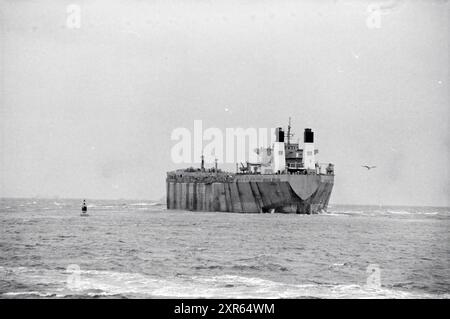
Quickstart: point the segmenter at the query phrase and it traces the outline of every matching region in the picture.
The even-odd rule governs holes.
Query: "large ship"
[[[166,183],[167,199],[167,209],[245,213],[283,213],[316,214],[327,210],[334,182],[334,165],[330,163],[320,163],[315,159],[318,152],[314,145],[314,132],[309,128],[304,129],[303,144],[291,142],[291,125],[290,120],[287,131],[280,127],[275,130],[275,141],[271,146],[255,150],[258,156],[258,161],[254,163],[247,162],[238,166],[236,172],[226,172],[217,168],[217,161],[214,168],[206,169],[203,155],[200,168],[190,168],[172,171],[167,173]]]

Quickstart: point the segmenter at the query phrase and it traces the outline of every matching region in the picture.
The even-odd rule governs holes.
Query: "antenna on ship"
[[[205,170],[204,165],[204,156],[202,153],[201,158],[201,171],[203,172]]]
[[[287,145],[291,144],[290,143],[290,137],[293,137],[294,135],[295,134],[291,134],[291,117],[289,117],[288,129],[287,134]]]

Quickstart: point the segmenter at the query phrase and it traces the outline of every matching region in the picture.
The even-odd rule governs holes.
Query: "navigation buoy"
[[[87,208],[85,200],[83,200],[83,203],[81,209],[82,212],[80,216],[85,217],[90,216],[87,213]]]

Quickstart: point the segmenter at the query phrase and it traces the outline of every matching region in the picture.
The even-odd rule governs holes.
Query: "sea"
[[[164,204],[157,201],[105,200],[87,200],[89,216],[80,216],[82,200],[66,199],[4,199],[0,200],[0,298],[450,298],[450,207],[404,207],[331,205],[326,213],[315,215],[275,214],[247,214],[181,211],[167,210]]]

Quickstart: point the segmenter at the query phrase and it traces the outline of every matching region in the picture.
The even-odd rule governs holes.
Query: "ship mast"
[[[290,138],[295,135],[293,134],[291,134],[291,117],[289,117],[288,129],[287,134],[287,145],[290,145]]]

